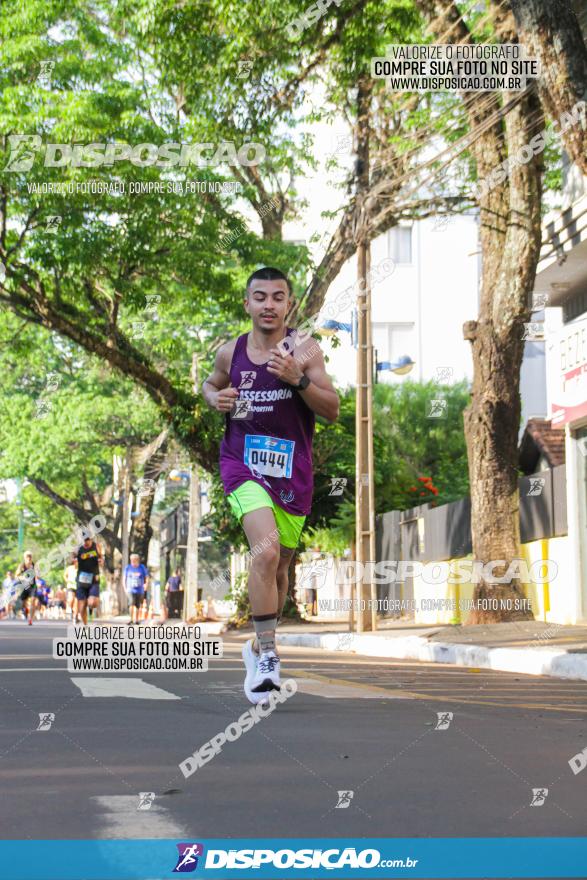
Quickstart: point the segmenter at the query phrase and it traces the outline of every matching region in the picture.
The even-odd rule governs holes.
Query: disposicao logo
[[[177,846],[179,855],[173,872],[182,873],[193,872],[196,868],[198,864],[198,857],[203,855],[204,849],[202,843],[179,843]]]

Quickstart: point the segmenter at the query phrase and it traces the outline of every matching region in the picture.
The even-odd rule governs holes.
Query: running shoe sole
[[[253,690],[252,693],[257,694],[267,693],[274,690],[279,692],[281,689],[280,685],[275,684],[273,680],[269,678],[265,678],[262,682],[257,685]]]

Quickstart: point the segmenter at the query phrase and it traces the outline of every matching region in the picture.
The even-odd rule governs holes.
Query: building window
[[[563,305],[563,320],[565,324],[577,318],[587,312],[587,288],[570,297]]]
[[[378,362],[387,361],[393,362],[403,355],[408,355],[415,359],[416,336],[415,335],[415,323],[372,323],[372,338],[373,346],[377,353]]]
[[[412,226],[402,225],[391,228],[388,233],[389,239],[389,257],[397,264],[412,264]]]

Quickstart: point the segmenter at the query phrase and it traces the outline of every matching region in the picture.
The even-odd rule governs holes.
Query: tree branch
[[[76,519],[83,524],[87,524],[91,520],[94,513],[88,510],[78,503],[66,498],[48,485],[45,480],[40,478],[28,477],[28,481],[33,485],[38,492],[56,504],[72,513]],[[101,530],[101,532],[106,540],[119,550],[120,543],[114,531],[107,527]],[[95,512],[102,513],[98,508]]]
[[[541,73],[538,83],[540,98],[547,114],[554,120],[558,120],[564,112],[570,114],[575,104],[587,101],[587,49],[578,20],[569,2],[546,0],[510,0],[521,40],[526,47],[530,56],[539,58]],[[581,124],[569,124],[561,134],[566,151],[583,173],[587,177],[587,152],[585,148],[585,138],[587,127],[584,104],[579,116]]]

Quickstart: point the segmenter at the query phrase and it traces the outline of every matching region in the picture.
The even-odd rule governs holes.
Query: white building
[[[383,279],[372,284],[372,335],[377,361],[394,363],[402,356],[408,356],[416,363],[408,376],[415,381],[436,380],[438,368],[450,368],[451,382],[473,377],[470,344],[463,339],[462,327],[465,321],[476,318],[478,306],[479,253],[477,219],[471,215],[448,217],[446,222],[429,219],[394,227],[371,243],[371,267],[373,274],[381,264]],[[325,345],[329,358],[329,371],[341,386],[353,385],[356,367],[350,333],[338,333],[341,345],[335,349],[327,339]],[[341,293],[355,284],[357,271],[355,259],[347,262],[328,292],[323,312],[328,313],[330,303],[335,307]],[[389,371],[379,371],[378,382],[398,383],[402,378]],[[352,323],[351,307],[335,317],[338,322]],[[393,260],[392,273],[385,275],[385,267]]]
[[[568,616],[575,622],[587,620],[587,180],[579,175],[577,168],[566,163],[563,210],[547,215],[544,227],[543,245],[536,282],[536,292],[548,296],[548,306],[545,310],[546,361],[548,414],[553,426],[564,428],[567,496],[568,546],[571,588],[568,592]]]

